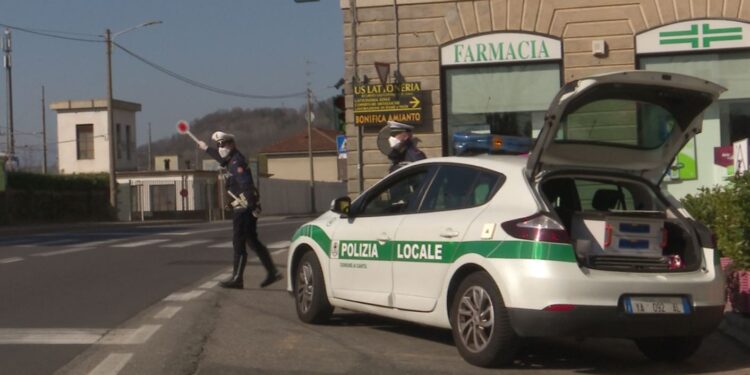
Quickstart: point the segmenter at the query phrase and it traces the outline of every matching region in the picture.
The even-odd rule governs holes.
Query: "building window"
[[[164,165],[164,169],[165,171],[169,171],[170,169],[170,159],[164,159],[163,161]]]
[[[76,126],[76,135],[77,157],[78,160],[90,159],[94,159],[94,145],[93,128],[93,124],[80,124]]]
[[[544,114],[560,87],[561,77],[559,63],[543,63],[484,66],[458,67],[446,68],[444,73],[447,109],[445,122],[448,146],[448,154],[453,154],[453,135],[457,132],[487,133],[505,135],[535,137],[544,124]]]
[[[729,89],[721,95],[718,107],[706,111],[706,119],[710,119],[718,114],[721,136],[721,145],[727,145],[750,136],[750,72],[747,68],[747,64],[750,59],[750,51],[743,51],[739,52],[731,52],[640,57],[640,69],[669,72],[689,75],[699,77],[719,84]]]
[[[130,125],[125,125],[126,141],[125,139],[126,158],[127,160],[131,160],[131,141],[132,143],[131,136],[131,129]]]
[[[116,124],[116,136],[115,140],[116,144],[116,156],[118,160],[122,158],[122,145],[121,140],[122,142],[121,132],[121,128],[120,123]]]

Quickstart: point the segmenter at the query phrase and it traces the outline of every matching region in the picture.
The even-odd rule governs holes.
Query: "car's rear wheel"
[[[303,322],[317,324],[326,322],[331,316],[333,309],[328,300],[322,271],[318,259],[314,252],[308,251],[299,262],[296,268],[296,274],[294,286],[295,300],[296,308],[298,316]]]
[[[701,344],[703,338],[691,336],[692,337],[664,337],[636,339],[635,342],[639,350],[647,357],[652,360],[658,361],[675,362],[681,361],[687,359],[697,351]]]
[[[486,272],[476,272],[465,278],[459,286],[451,305],[450,316],[453,338],[459,352],[464,359],[471,364],[483,367],[490,367],[508,364],[512,362],[516,353],[518,340],[511,326],[507,310],[504,305],[502,297],[494,281]]]

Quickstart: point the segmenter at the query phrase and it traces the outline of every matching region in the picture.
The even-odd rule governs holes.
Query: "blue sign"
[[[338,135],[336,139],[338,156],[341,159],[346,159],[348,150],[347,144],[347,140],[346,135]]]

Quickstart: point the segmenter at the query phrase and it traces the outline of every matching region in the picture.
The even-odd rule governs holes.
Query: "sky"
[[[308,81],[316,99],[321,100],[337,94],[333,86],[344,74],[342,13],[337,0],[297,3],[292,0],[36,0],[0,0],[0,23],[75,38],[104,40],[100,37],[108,27],[115,33],[152,20],[161,20],[162,24],[145,27],[118,35],[115,42],[148,60],[186,77],[222,89],[254,95],[279,95],[304,92]],[[106,98],[106,45],[102,42],[85,42],[46,37],[13,29],[12,71],[14,126],[17,154],[41,152],[41,137],[42,117],[41,96],[44,85],[47,104],[60,100]],[[143,110],[136,115],[138,145],[146,143],[148,138],[147,123],[152,123],[152,136],[154,140],[174,135],[176,124],[181,119],[192,120],[220,109],[270,107],[282,106],[296,108],[304,105],[304,97],[281,99],[247,99],[218,94],[186,84],[152,68],[115,47],[113,51],[113,88],[114,98],[141,103]],[[0,92],[0,151],[5,151],[7,119],[6,73],[3,68]],[[46,109],[48,144],[56,143],[56,112]]]

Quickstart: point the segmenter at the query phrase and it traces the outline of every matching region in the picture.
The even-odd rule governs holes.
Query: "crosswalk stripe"
[[[214,281],[208,281],[199,286],[200,289],[210,289],[218,285],[219,283],[219,281],[212,280]]]
[[[19,257],[10,257],[12,258],[8,258],[0,259],[0,264],[6,264],[18,262],[23,260],[23,258]]]
[[[267,248],[272,249],[288,248],[291,242],[289,241],[280,241],[272,243],[271,243],[267,245]]]
[[[71,248],[60,250],[47,252],[32,254],[32,256],[39,256],[46,257],[73,253],[91,250],[97,249],[94,247],[73,247],[75,248]]]
[[[161,246],[161,247],[172,248],[179,248],[191,246],[204,243],[210,242],[210,240],[192,240],[188,241],[173,243],[162,245]]]
[[[174,293],[164,298],[164,301],[188,301],[198,297],[206,292],[202,290],[193,290],[193,291],[182,293]]]
[[[115,238],[117,239],[102,240],[96,241],[84,242],[77,244],[72,244],[67,247],[94,247],[98,246],[107,245],[120,241],[127,240],[126,238]]]
[[[227,241],[229,242],[226,242],[210,246],[208,247],[213,248],[232,248],[233,246],[233,245],[232,241]]]
[[[165,306],[161,311],[154,315],[154,319],[170,319],[178,312],[183,308],[180,306]]]
[[[87,374],[92,375],[115,375],[119,373],[129,361],[132,357],[134,353],[111,353]]]
[[[115,245],[112,247],[123,248],[131,248],[150,245],[165,242],[170,240],[167,239],[150,239],[152,240],[147,240],[136,242],[127,243]]]
[[[21,247],[28,248],[26,247],[46,246],[63,245],[72,243],[77,241],[76,239],[72,239],[68,238],[69,239],[65,239],[53,241],[44,241],[24,244],[20,245],[16,245],[15,247]]]
[[[28,345],[32,344],[53,345],[83,345],[88,344],[107,345],[144,344],[162,325],[144,325],[135,329],[115,329],[111,330],[103,329],[69,328],[53,329],[55,328],[0,328],[0,345]]]

